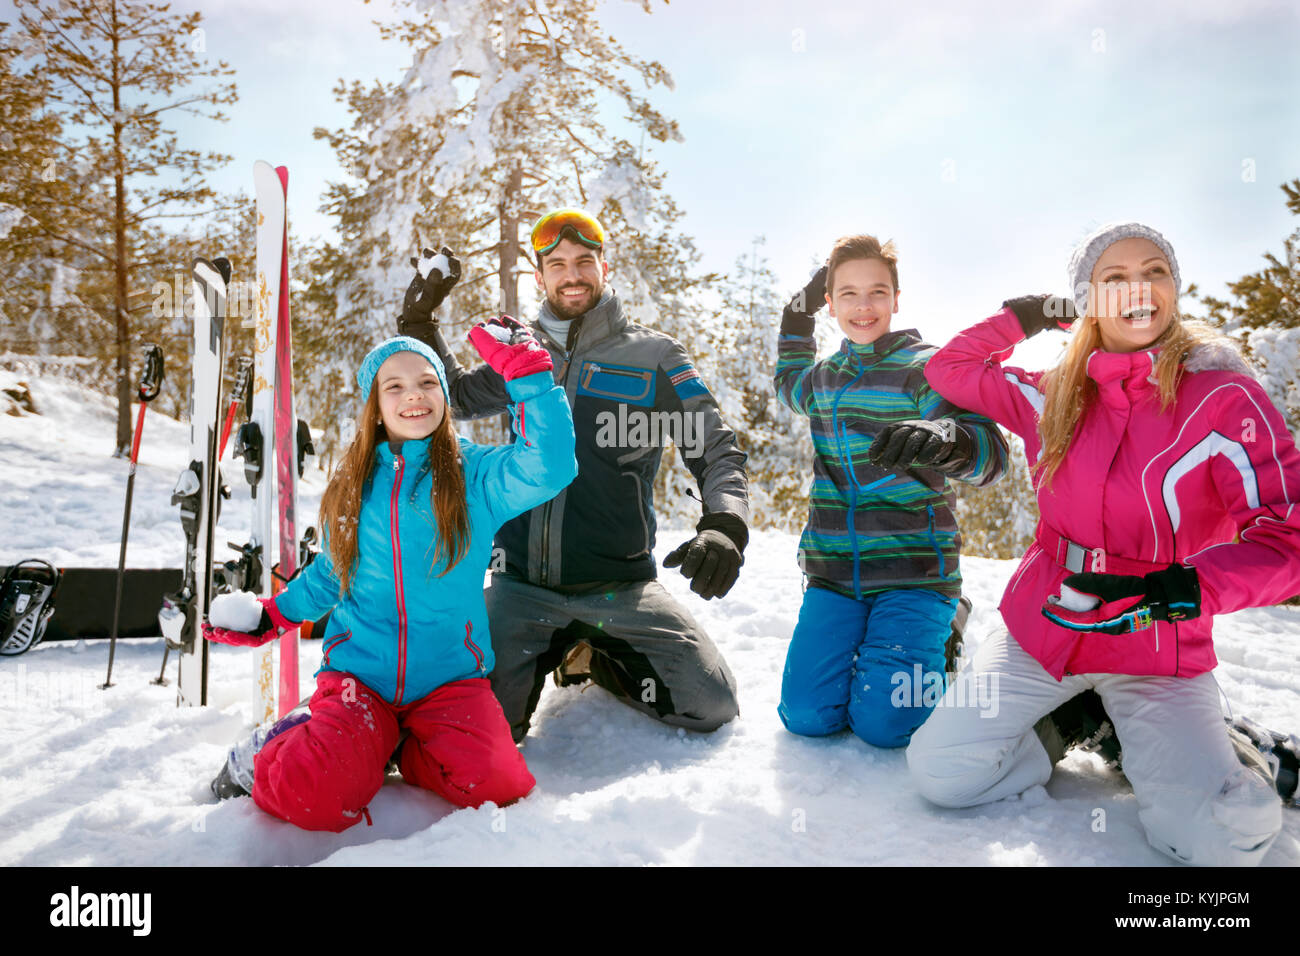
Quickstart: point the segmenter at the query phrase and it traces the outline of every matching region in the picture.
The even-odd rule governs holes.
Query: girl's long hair
[[[378,444],[388,438],[380,419],[377,388],[373,388],[357,420],[355,436],[331,478],[321,500],[320,519],[326,548],[340,583],[340,596],[346,595],[350,589],[358,555],[358,521],[365,489],[371,478]],[[446,557],[445,574],[461,560],[468,549],[470,534],[464,474],[450,407],[446,407],[443,420],[433,434],[429,447],[429,462],[432,484],[431,503],[437,526],[436,545],[430,567]]]
[[[1041,488],[1049,488],[1052,478],[1067,454],[1080,418],[1097,397],[1097,385],[1087,374],[1088,359],[1101,345],[1099,326],[1090,302],[1088,312],[1074,330],[1061,362],[1045,374],[1039,383],[1045,399],[1039,426],[1042,450],[1033,468]],[[1160,349],[1154,367],[1163,414],[1174,404],[1183,372],[1183,363],[1190,351],[1202,344],[1225,344],[1235,352],[1239,352],[1235,343],[1216,329],[1201,322],[1187,321],[1175,310],[1169,326],[1147,349]]]

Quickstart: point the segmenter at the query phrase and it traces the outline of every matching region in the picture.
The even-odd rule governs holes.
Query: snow
[[[524,753],[539,786],[514,807],[459,810],[393,775],[369,805],[370,819],[339,835],[304,832],[264,814],[248,798],[212,803],[206,788],[233,742],[251,729],[252,650],[211,646],[211,707],[177,710],[174,685],[152,686],[163,653],[160,640],[126,640],[117,647],[113,689],[99,691],[109,653],[106,641],[45,644],[0,666],[0,865],[287,865],[574,864],[1115,866],[1170,864],[1144,841],[1131,788],[1088,754],[1070,754],[1047,783],[1008,801],[962,811],[940,810],[920,798],[908,779],[903,752],[876,749],[848,734],[811,740],[786,733],[776,715],[783,660],[800,602],[795,535],[756,530],[738,583],[726,600],[703,603],[674,571],[661,580],[718,643],[739,684],[742,716],[715,733],[701,736],[665,726],[621,705],[599,687],[546,687]],[[54,378],[29,380],[40,415],[0,416],[0,563],[37,555],[63,565],[115,566],[127,463],[114,458],[111,404]],[[1300,615],[1293,607],[1242,611],[1216,621],[1217,678],[1235,710],[1278,730],[1300,731],[1300,675],[1294,646]],[[176,509],[167,502],[186,449],[186,426],[149,412],[135,489],[129,563],[134,567],[179,565],[183,547]],[[997,622],[996,604],[1015,563],[969,557],[962,562],[974,608],[967,641],[976,646]],[[243,539],[250,507],[242,474],[226,465],[235,496],[222,513],[222,541]],[[1300,865],[1300,812],[1285,811],[1285,826],[1265,864]],[[308,475],[299,514],[314,514],[324,482],[319,472]],[[303,691],[320,659],[320,643],[303,642]],[[689,532],[661,528],[660,558]],[[0,388],[14,384],[17,376],[0,371]]]
[[[231,593],[218,595],[211,602],[208,618],[210,623],[215,627],[247,634],[256,634],[261,618],[263,608],[256,595],[246,591],[240,591]]]

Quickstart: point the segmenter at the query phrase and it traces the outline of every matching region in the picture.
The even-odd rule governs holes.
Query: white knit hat
[[[1092,272],[1100,256],[1111,245],[1126,238],[1144,238],[1157,245],[1167,258],[1170,264],[1176,297],[1181,293],[1181,279],[1177,260],[1172,247],[1162,234],[1148,226],[1135,222],[1107,224],[1094,231],[1077,246],[1071,257],[1068,270],[1071,288],[1079,317],[1087,311]]]

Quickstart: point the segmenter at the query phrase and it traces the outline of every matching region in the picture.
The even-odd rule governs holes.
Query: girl
[[[907,756],[913,778],[927,799],[958,808],[997,800],[1047,782],[1053,764],[1033,728],[1039,719],[1087,687],[1097,690],[1116,728],[1148,841],[1164,854],[1194,864],[1258,864],[1281,827],[1280,803],[1270,782],[1235,757],[1220,709],[1211,627],[1213,615],[1279,602],[1300,590],[1300,456],[1284,422],[1227,338],[1178,316],[1179,272],[1173,249],[1159,232],[1138,223],[1105,226],[1079,245],[1070,267],[1079,321],[1060,365],[1042,374],[1001,365],[1019,341],[1066,318],[1065,301],[1041,296],[1008,301],[1001,312],[958,335],[929,362],[926,375],[937,391],[958,404],[982,412],[1022,436],[1033,468],[1041,517],[1035,539],[1004,594],[1000,609],[1006,626],[982,645],[962,680],[995,690],[998,707],[991,713],[940,705],[913,738]]]
[[[512,400],[515,442],[507,447],[481,447],[456,436],[452,424],[443,365],[430,347],[410,337],[391,338],[368,353],[356,377],[365,401],[354,440],[321,499],[321,526],[326,530],[325,551],[271,600],[231,594],[215,600],[203,632],[210,641],[255,646],[275,638],[282,630],[332,610],[309,714],[292,714],[235,751],[214,787],[250,792],[260,808],[305,829],[340,831],[356,823],[383,782],[385,765],[406,732],[396,761],[404,778],[460,806],[513,803],[535,785],[487,681],[494,664],[483,596],[483,579],[494,533],[504,521],[556,495],[576,474],[573,423],[564,393],[552,380],[550,356],[523,326],[505,316],[471,329],[470,337],[488,364],[504,376]]]

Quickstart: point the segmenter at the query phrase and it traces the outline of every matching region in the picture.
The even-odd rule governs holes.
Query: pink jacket
[[[1039,522],[1035,538],[1006,589],[1000,609],[1010,634],[1058,680],[1065,674],[1100,673],[1192,676],[1213,669],[1212,615],[1277,603],[1300,591],[1300,454],[1280,414],[1237,356],[1202,347],[1189,355],[1174,406],[1162,414],[1152,372],[1153,352],[1092,353],[1087,372],[1098,386],[1098,398],[1082,415],[1073,442],[1048,491],[1038,487]],[[1038,389],[1042,374],[1000,364],[1025,336],[1014,314],[1004,310],[956,336],[929,361],[925,375],[935,390],[957,405],[992,418],[1023,438],[1028,460],[1035,463],[1042,448],[1037,426],[1044,399]],[[1141,575],[1178,561],[1196,567],[1202,590],[1202,614],[1182,623],[1158,622],[1154,627],[1124,635],[1084,634],[1058,626],[1041,616],[1041,607],[1073,570]]]

